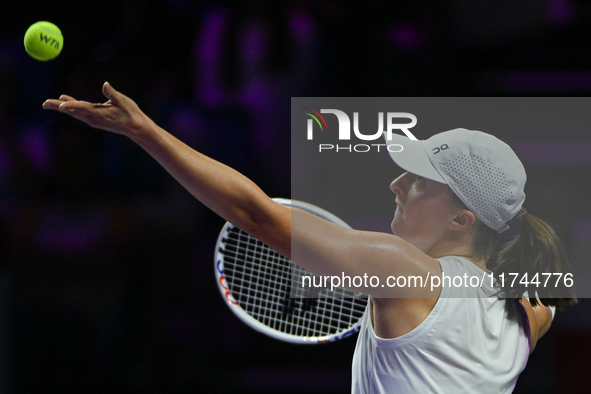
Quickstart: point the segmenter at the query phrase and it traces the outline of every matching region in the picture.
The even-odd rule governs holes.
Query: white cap
[[[412,140],[405,136],[392,133],[392,140],[386,140],[387,145],[397,144],[403,147],[402,152],[398,147],[389,152],[395,163],[408,172],[448,185],[465,205],[484,223],[491,228],[500,232],[508,229],[507,222],[518,213],[525,199],[524,187],[526,180],[525,169],[514,151],[505,143],[490,134],[460,128],[437,134],[424,141]]]

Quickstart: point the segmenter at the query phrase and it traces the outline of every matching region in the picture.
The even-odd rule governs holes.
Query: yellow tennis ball
[[[28,54],[35,59],[41,61],[47,61],[53,59],[59,55],[63,47],[63,37],[61,31],[55,24],[45,21],[40,21],[30,26],[26,32],[24,39],[24,45]]]

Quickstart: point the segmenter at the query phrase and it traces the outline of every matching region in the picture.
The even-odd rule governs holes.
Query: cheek
[[[414,227],[428,230],[438,228],[441,224],[445,223],[446,219],[448,216],[448,206],[438,198],[426,198],[421,200],[417,200],[412,210],[409,210],[407,219]]]
[[[435,205],[431,211],[430,210],[429,225],[435,230],[440,231],[444,231],[448,227],[449,221],[451,218],[449,206],[441,204],[439,205]]]
[[[402,235],[409,236],[424,232],[426,227],[430,226],[428,213],[419,207],[413,205],[415,204],[410,204],[405,207],[404,212],[396,211],[391,224],[392,231],[396,234],[402,236]]]

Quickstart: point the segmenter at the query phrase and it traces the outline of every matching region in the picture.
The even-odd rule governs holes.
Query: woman
[[[381,283],[387,283],[387,277],[431,278],[430,286],[367,286],[360,289],[371,296],[361,329],[353,362],[353,392],[454,393],[502,393],[511,391],[537,341],[550,327],[553,311],[546,305],[559,306],[575,301],[570,287],[558,292],[542,292],[548,299],[524,298],[525,285],[506,286],[505,299],[499,296],[497,285],[484,280],[480,285],[457,284],[448,278],[477,277],[488,278],[487,260],[497,248],[499,233],[515,222],[521,226],[521,234],[498,253],[494,274],[569,272],[560,243],[551,229],[523,210],[525,173],[519,160],[508,146],[489,134],[459,129],[439,134],[425,141],[411,142],[403,136],[393,136],[394,142],[404,146],[404,154],[391,153],[393,160],[408,171],[391,184],[398,206],[391,226],[395,235],[351,230],[332,224],[303,211],[277,204],[247,178],[226,166],[193,150],[159,127],[141,111],[134,102],[105,83],[102,91],[109,101],[103,104],[91,104],[66,95],[45,101],[43,108],[66,113],[94,127],[126,135],[148,152],[200,201],[224,218],[318,275],[377,276]]]

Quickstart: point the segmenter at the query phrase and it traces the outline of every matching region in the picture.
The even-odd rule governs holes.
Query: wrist
[[[161,150],[162,145],[165,143],[167,132],[146,116],[142,121],[129,128],[127,136],[133,141],[149,153],[152,154],[153,152]]]
[[[149,140],[151,136],[155,133],[158,127],[149,117],[142,113],[141,115],[134,118],[130,125],[126,130],[124,134],[135,142],[138,143]]]

